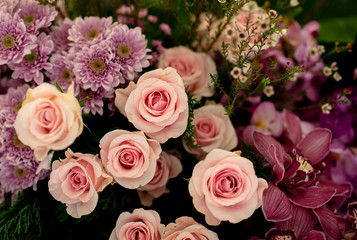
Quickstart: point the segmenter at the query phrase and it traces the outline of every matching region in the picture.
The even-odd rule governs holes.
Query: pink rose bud
[[[182,167],[181,163],[179,159],[173,155],[169,154],[165,152],[161,152],[159,159],[157,161],[156,171],[154,176],[152,180],[147,184],[143,186],[138,188],[138,194],[142,205],[147,206],[151,206],[153,202],[153,199],[157,198],[164,194],[166,190],[166,185],[169,179],[175,177],[182,171]]]
[[[156,211],[152,210],[145,210],[141,208],[139,209],[134,209],[133,213],[125,212],[121,213],[117,220],[116,225],[111,234],[109,240],[130,240],[134,239],[147,240],[156,240],[162,239],[163,232],[165,227],[164,224],[161,224],[161,220],[159,215]]]
[[[169,25],[165,23],[161,23],[163,24],[159,24],[161,25],[159,26],[162,32],[167,35],[171,35],[171,29]]]
[[[215,149],[208,154],[204,160],[197,163],[193,170],[192,176],[189,183],[189,192],[193,199],[193,203],[196,210],[204,214],[207,224],[212,225],[219,225],[221,221],[228,221],[232,223],[237,223],[250,217],[256,209],[260,207],[262,203],[262,196],[264,189],[269,188],[266,180],[257,177],[255,173],[253,165],[251,161],[233,152],[217,149]]]
[[[183,240],[188,239],[195,240],[199,240],[203,239],[208,240],[217,240],[219,239],[216,233],[208,229],[204,226],[196,222],[193,218],[184,216],[177,219],[176,219],[175,223],[171,223],[167,225],[165,229],[164,234],[163,240]]]
[[[216,66],[211,57],[206,54],[202,53],[197,53],[183,46],[165,49],[164,53],[160,55],[158,66],[160,68],[173,67],[181,77],[184,82],[185,86],[190,90],[193,95],[199,99],[203,96],[208,97],[212,96],[214,92],[214,84],[211,80],[210,74],[217,74]]]
[[[185,131],[187,126],[188,112],[188,101],[183,82],[181,78],[175,69],[169,67],[165,69],[157,69],[146,73],[141,76],[136,84],[132,82],[124,89],[117,89],[116,92],[115,104],[118,108],[136,128],[142,131],[150,138],[158,140],[161,144],[165,142],[170,138],[176,138],[182,135]]]
[[[65,153],[66,157],[64,160],[58,160],[53,162],[51,175],[48,183],[49,191],[55,199],[67,205],[67,213],[73,217],[79,218],[83,215],[86,215],[92,212],[96,207],[98,200],[98,192],[102,191],[106,186],[112,182],[112,178],[104,171],[103,166],[97,155],[77,153],[73,153],[69,148]]]
[[[192,123],[194,127],[197,137],[194,142],[202,148],[188,148],[185,142],[183,140],[183,145],[186,151],[195,155],[199,158],[201,158],[214,149],[232,150],[237,146],[238,142],[238,138],[229,117],[226,115],[225,108],[220,104],[209,104],[194,110],[194,119]]]
[[[155,140],[147,139],[143,132],[132,132],[124,130],[114,130],[104,135],[100,142],[100,153],[104,167],[110,175],[112,175],[116,182],[126,188],[135,189],[150,182],[154,176],[156,169],[157,160],[161,152],[161,145]]]

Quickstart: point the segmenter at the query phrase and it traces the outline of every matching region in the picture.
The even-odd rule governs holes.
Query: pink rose
[[[92,212],[96,207],[98,200],[98,192],[102,191],[108,184],[112,182],[112,178],[103,170],[103,165],[97,155],[77,153],[74,153],[69,149],[65,152],[66,158],[60,161],[58,160],[53,162],[52,167],[52,171],[50,175],[50,179],[48,183],[49,191],[55,199],[67,205],[67,213],[73,217],[79,218],[83,215],[86,215]]]
[[[138,129],[143,131],[149,137],[157,140],[161,143],[165,142],[170,138],[177,138],[185,132],[187,126],[188,112],[188,106],[187,97],[182,79],[173,68],[167,68],[163,70],[159,69],[148,72],[142,75],[139,79],[136,86],[132,81],[126,89],[116,89],[116,95],[115,104],[122,114],[126,115],[129,121]]]
[[[179,159],[173,155],[169,154],[165,152],[161,152],[159,159],[157,161],[156,171],[154,176],[152,180],[147,184],[143,186],[138,188],[138,194],[142,205],[147,206],[151,206],[153,202],[153,199],[157,198],[164,194],[166,189],[166,185],[169,179],[175,177],[182,171],[182,167],[181,163]]]
[[[193,203],[197,211],[204,213],[207,224],[212,225],[219,225],[221,221],[228,221],[232,223],[237,223],[248,218],[253,214],[255,210],[261,206],[263,190],[268,187],[266,180],[256,177],[253,165],[251,161],[235,153],[216,149],[207,154],[206,159],[196,164],[193,171],[189,184],[189,190],[190,194],[193,198]]]
[[[144,185],[151,181],[154,176],[158,159],[161,152],[161,145],[155,140],[147,139],[143,132],[132,132],[124,130],[114,130],[104,135],[100,142],[100,153],[104,166],[109,174],[111,174],[117,183],[126,188],[134,189]]]
[[[196,132],[197,136],[195,143],[201,146],[201,148],[188,148],[184,141],[183,143],[184,147],[189,153],[194,154],[200,158],[214,149],[219,148],[217,149],[232,150],[237,146],[238,142],[238,138],[229,117],[227,116],[223,105],[219,104],[209,104],[194,110],[194,119],[192,123]]]
[[[163,240],[184,240],[188,239],[193,240],[199,240],[203,239],[208,240],[217,240],[219,239],[216,233],[208,229],[204,226],[196,222],[193,218],[184,216],[177,219],[176,219],[175,223],[171,223],[167,225],[165,229],[164,234]]]
[[[83,124],[80,105],[74,96],[73,89],[73,85],[70,86],[67,93],[62,93],[56,89],[56,87],[47,83],[42,83],[42,84],[33,89],[27,89],[26,98],[22,104],[22,106],[18,112],[14,125],[17,134],[20,141],[34,149],[34,153],[37,160],[41,161],[45,158],[49,150],[61,150],[71,145],[74,141],[82,132],[83,128]]]
[[[133,213],[125,212],[121,213],[117,220],[116,225],[111,234],[109,240],[130,240],[134,239],[147,240],[161,240],[165,226],[159,222],[161,221],[159,214],[153,210],[145,210],[141,208],[139,209],[134,209]]]
[[[160,55],[158,66],[160,68],[172,67],[176,69],[178,74],[180,75],[186,87],[188,86],[192,94],[200,100],[202,96],[207,97],[213,96],[214,90],[214,84],[211,80],[210,74],[217,74],[216,66],[212,59],[207,54],[194,52],[188,48],[182,46],[172,48],[168,49],[165,49],[164,53]]]

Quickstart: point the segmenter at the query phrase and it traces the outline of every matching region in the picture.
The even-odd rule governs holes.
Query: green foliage
[[[247,143],[242,139],[239,140],[242,142],[242,152],[241,156],[246,158],[252,161],[257,176],[265,179],[269,182],[273,181],[272,180],[271,168],[266,166],[267,162],[263,157],[257,155],[254,146]]]
[[[202,147],[195,143],[195,139],[197,138],[197,135],[195,131],[194,126],[192,123],[192,122],[194,119],[194,107],[198,104],[200,104],[200,100],[199,100],[196,98],[194,96],[188,88],[186,88],[186,94],[187,92],[189,111],[188,122],[186,130],[183,136],[183,139],[188,147],[191,148],[191,147],[195,148],[199,148]]]
[[[37,240],[41,234],[42,230],[40,222],[40,208],[39,199],[32,197],[25,197],[23,193],[16,202],[12,206],[10,200],[6,200],[4,205],[1,207],[0,216],[0,234],[3,240],[7,240],[24,239],[23,236],[26,236],[26,240]]]

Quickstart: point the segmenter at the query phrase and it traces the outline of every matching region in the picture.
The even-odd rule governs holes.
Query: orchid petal
[[[296,193],[288,195],[289,200],[295,204],[302,207],[309,208],[315,208],[320,207],[329,201],[335,195],[336,191],[334,188],[328,187],[322,187],[312,186],[312,187],[296,189]]]
[[[276,223],[276,227],[281,230],[287,230],[294,229],[295,234],[298,240],[299,239],[300,239],[307,235],[315,226],[317,223],[317,219],[316,217],[310,209],[303,208],[292,204],[291,206],[292,214],[292,218],[286,221]]]
[[[318,240],[326,240],[326,237],[324,233],[320,231],[312,230],[312,232],[311,230],[307,236],[302,239],[305,240],[311,240],[309,239]]]
[[[319,129],[315,129],[306,135],[296,146],[296,150],[300,153],[304,155],[304,157],[310,160],[311,164],[314,165],[319,162],[328,154],[330,147],[332,135],[330,130],[326,129],[318,128]]]
[[[336,217],[333,212],[326,207],[327,206],[322,206],[322,207],[314,209],[313,210],[313,211],[316,215],[320,223],[322,228],[324,231],[329,237],[333,239],[338,240],[340,239],[339,233],[338,222]]]
[[[300,123],[300,120],[296,115],[285,109],[283,111],[288,137],[292,142],[294,146],[295,145],[300,142],[300,141],[302,138],[302,131]]]
[[[288,199],[282,191],[272,183],[269,183],[269,187],[263,193],[263,200],[262,209],[266,220],[275,222],[288,220],[288,219],[292,217],[290,207],[291,204]]]

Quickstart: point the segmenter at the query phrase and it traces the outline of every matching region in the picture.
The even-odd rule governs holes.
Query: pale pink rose
[[[159,215],[156,211],[152,210],[145,210],[141,208],[139,209],[134,209],[133,213],[125,212],[121,213],[117,220],[116,225],[111,234],[109,240],[130,240],[134,239],[147,240],[158,240],[162,239],[163,232],[165,228],[164,224],[161,224],[161,220]]]
[[[161,145],[155,140],[147,139],[143,132],[132,132],[124,130],[114,130],[104,135],[100,142],[100,153],[103,164],[108,173],[111,174],[117,183],[126,188],[135,189],[148,183],[154,176],[158,159],[161,152]]]
[[[189,190],[190,194],[193,198],[193,203],[197,211],[204,213],[207,224],[212,225],[219,225],[221,221],[228,221],[232,223],[237,223],[250,217],[256,209],[260,207],[262,202],[262,193],[268,186],[266,180],[257,177],[255,173],[253,165],[251,161],[235,153],[219,149],[215,149],[208,154],[204,160],[195,165],[189,184]]]
[[[161,143],[165,142],[170,138],[176,138],[182,135],[185,131],[187,126],[188,112],[188,106],[187,97],[182,79],[174,68],[167,68],[154,70],[146,73],[141,76],[135,85],[132,81],[126,89],[116,89],[116,95],[115,104],[118,108],[136,128],[144,132],[149,137],[157,140]]]
[[[138,194],[142,205],[150,207],[153,203],[153,199],[157,198],[164,194],[167,191],[166,186],[167,183],[170,178],[175,178],[182,170],[182,166],[180,160],[176,156],[169,154],[165,152],[161,152],[159,159],[157,161],[156,171],[154,176],[152,180],[147,184],[143,186],[138,188]]]
[[[184,216],[177,219],[176,219],[175,223],[171,223],[166,226],[164,233],[163,240],[184,240],[188,239],[193,240],[219,240],[218,235],[214,232],[208,229],[204,226],[196,222],[193,218]]]
[[[210,74],[217,74],[215,62],[207,54],[201,53],[197,53],[183,46],[173,48],[165,49],[164,53],[160,55],[158,66],[160,68],[172,67],[176,69],[178,74],[179,74],[184,82],[185,87],[187,87],[196,98],[201,99],[201,97],[209,97],[213,95],[214,91],[214,84],[211,80]]]
[[[194,142],[202,147],[200,148],[189,148],[184,141],[183,143],[184,147],[188,152],[193,154],[200,158],[202,157],[214,149],[219,148],[217,149],[232,150],[237,146],[238,142],[238,138],[236,134],[235,130],[229,118],[224,109],[223,105],[219,104],[209,104],[194,110],[194,120],[192,121],[197,137]]]
[[[62,93],[54,86],[48,83],[42,83],[42,84],[33,89],[27,89],[26,98],[22,104],[22,106],[18,112],[14,125],[17,134],[19,139],[22,143],[31,147],[34,151],[36,159],[40,161],[45,158],[49,150],[62,150],[71,145],[82,132],[83,128],[83,123],[80,104],[74,96],[73,85],[70,86],[67,93]]]
[[[112,182],[112,178],[104,170],[101,161],[98,157],[98,155],[74,153],[69,149],[65,152],[66,158],[63,160],[58,160],[53,162],[52,166],[52,170],[48,184],[50,194],[57,200],[67,205],[67,213],[73,217],[79,218],[83,215],[86,215],[92,212],[96,207],[98,200],[98,192],[101,192],[106,186]]]

